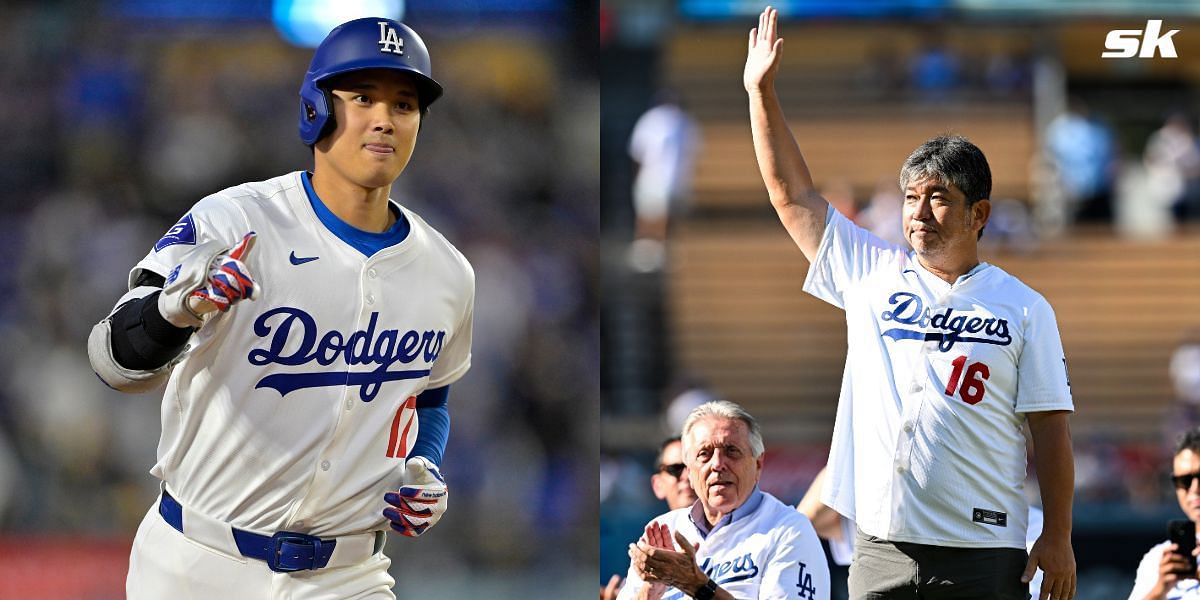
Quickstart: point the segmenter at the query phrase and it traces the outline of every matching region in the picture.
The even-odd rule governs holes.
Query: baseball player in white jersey
[[[414,538],[436,523],[446,508],[447,488],[438,468],[449,432],[448,387],[469,368],[474,287],[474,274],[464,256],[419,216],[389,199],[390,187],[408,163],[424,113],[443,91],[430,74],[428,52],[416,32],[397,22],[383,18],[353,20],[334,29],[316,51],[301,89],[300,135],[314,151],[314,168],[224,190],[200,200],[129,273],[129,291],[92,331],[88,350],[94,370],[112,388],[137,392],[166,383],[161,414],[162,432],[153,474],[162,480],[162,492],[136,532],[127,582],[128,598],[393,598],[388,558],[381,552],[387,527]]]
[[[857,528],[853,520],[844,518],[837,512],[820,501],[819,496],[827,473],[824,467],[816,476],[801,501],[797,504],[796,509],[810,519],[819,537],[828,542],[830,559],[835,565],[848,566],[852,563],[854,544]],[[1041,534],[1043,523],[1043,513],[1039,507],[1030,505],[1026,531],[1026,548],[1030,550]],[[1029,583],[1030,596],[1037,598],[1040,592],[1043,571],[1039,568]]]
[[[641,540],[629,547],[631,562],[619,599],[677,600],[686,596],[699,600],[741,598],[769,598],[803,600],[828,600],[830,592],[828,566],[817,534],[806,517],[757,487],[763,467],[764,444],[758,422],[741,407],[725,400],[703,404],[692,411],[684,424],[682,433],[684,464],[698,499],[693,505],[671,511],[650,521]]]
[[[981,151],[962,137],[940,137],[928,141],[910,155],[901,170],[900,185],[904,193],[903,226],[911,251],[876,238],[832,209],[816,191],[802,155],[787,125],[773,85],[784,43],[777,35],[777,12],[768,7],[750,34],[744,84],[749,95],[751,124],[758,163],[772,203],[789,234],[811,263],[803,289],[846,311],[849,349],[829,461],[829,479],[821,499],[859,526],[849,584],[851,598],[1025,598],[1036,567],[1045,571],[1041,597],[1068,600],[1075,594],[1075,565],[1070,540],[1074,470],[1067,417],[1073,409],[1062,348],[1053,312],[1044,298],[999,268],[979,261],[977,244],[990,213],[991,172]],[[1021,429],[1029,423],[1045,518],[1044,531],[1026,558],[1025,441]]]
[[[1193,569],[1182,549],[1169,539],[1156,545],[1147,552],[1138,567],[1135,582],[1128,600],[1200,600],[1200,570]],[[1172,464],[1172,481],[1178,503],[1185,516],[1194,523],[1200,522],[1200,428],[1193,428],[1182,435],[1177,443]],[[1192,556],[1200,555],[1200,544],[1197,544]]]

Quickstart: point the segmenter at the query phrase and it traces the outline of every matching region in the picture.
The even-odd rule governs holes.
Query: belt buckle
[[[286,573],[304,570],[315,570],[323,541],[319,537],[304,534],[284,531],[280,531],[271,536],[269,550],[266,561],[270,569],[275,572]],[[291,546],[285,549],[285,544]]]

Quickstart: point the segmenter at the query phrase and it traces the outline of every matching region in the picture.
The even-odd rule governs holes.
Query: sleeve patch
[[[155,251],[162,251],[163,249],[173,245],[179,244],[196,245],[196,235],[195,228],[191,214],[189,213],[173,226],[154,246]]]

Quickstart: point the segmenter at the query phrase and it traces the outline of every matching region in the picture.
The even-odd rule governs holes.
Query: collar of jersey
[[[955,285],[962,284],[992,265],[981,261],[966,273],[962,275],[952,284],[946,282],[921,264],[914,251],[910,250],[909,254],[910,260],[910,266],[903,271],[911,271],[932,281],[939,282],[946,287],[952,287]]]
[[[329,210],[317,195],[311,184],[311,173],[304,171],[301,175],[301,180],[310,205],[320,222],[334,235],[369,258],[380,250],[399,244],[407,238],[410,230],[410,225],[402,210],[389,200],[388,207],[396,217],[396,221],[388,230],[378,233],[365,231],[352,226],[342,220]]]
[[[763,494],[756,484],[750,496],[743,504],[724,516],[709,529],[702,503],[698,499],[690,511],[690,518],[702,537],[706,537],[714,531],[724,526],[728,525],[753,513],[763,501]]]

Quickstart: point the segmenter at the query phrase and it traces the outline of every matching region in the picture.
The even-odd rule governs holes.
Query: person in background
[[[1144,150],[1143,161],[1149,178],[1164,197],[1165,203],[1175,221],[1182,223],[1190,219],[1200,219],[1200,148],[1190,116],[1181,110],[1169,114],[1162,126],[1149,137]]]
[[[698,500],[686,474],[686,467],[682,459],[682,445],[680,436],[672,436],[662,442],[655,471],[651,478],[651,486],[655,497],[666,502],[670,511],[691,506]],[[613,575],[606,586],[601,591],[601,600],[611,600],[617,597],[622,581],[619,575]]]
[[[1169,541],[1164,541],[1150,549],[1145,555],[1138,567],[1135,582],[1128,600],[1200,600],[1200,574],[1190,568],[1186,557],[1178,552],[1178,547]],[[1200,523],[1200,428],[1193,428],[1181,436],[1175,450],[1172,466],[1172,480],[1179,505],[1185,516],[1195,523]],[[1192,555],[1200,553],[1199,545]]]
[[[1071,99],[1067,111],[1053,119],[1047,127],[1045,135],[1047,154],[1056,171],[1059,184],[1067,203],[1068,214],[1073,214],[1075,223],[1111,223],[1113,216],[1113,203],[1115,150],[1111,131],[1091,113],[1087,105],[1078,99]]]
[[[628,261],[635,270],[647,272],[660,270],[665,260],[665,245],[671,218],[681,212],[691,190],[694,162],[699,145],[699,129],[673,92],[662,91],[655,104],[640,117],[633,128],[629,143],[629,154],[636,166],[633,190],[633,202],[636,221],[634,242],[629,251]]]
[[[803,600],[828,600],[830,596],[828,566],[817,535],[807,518],[759,488],[765,447],[757,420],[738,405],[727,401],[714,401],[697,407],[689,416],[682,430],[684,464],[699,500],[689,508],[680,508],[656,517],[645,527],[645,535],[629,548],[630,564],[626,585],[619,595],[621,599],[674,599],[686,595],[699,600],[742,598],[769,598]]]

